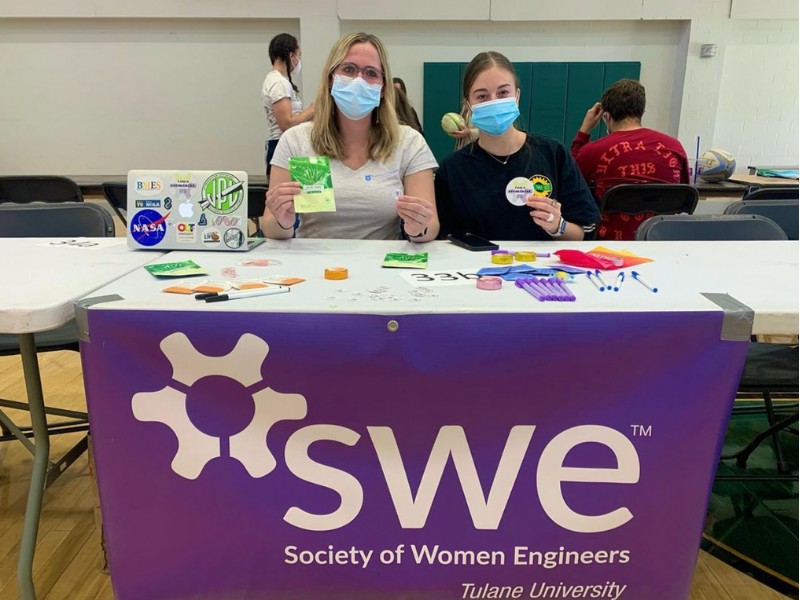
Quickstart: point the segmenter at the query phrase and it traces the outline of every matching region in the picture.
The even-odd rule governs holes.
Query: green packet
[[[323,155],[322,157],[293,157],[289,159],[290,174],[291,180],[300,183],[302,192],[294,196],[295,213],[332,212],[336,211],[329,158]]]
[[[143,266],[149,273],[157,277],[182,277],[198,275],[208,275],[207,271],[192,261],[188,261],[147,265]]]
[[[428,258],[428,253],[411,254],[399,253],[390,253],[385,255],[382,264],[383,267],[403,268],[416,268],[423,269],[427,268]]]

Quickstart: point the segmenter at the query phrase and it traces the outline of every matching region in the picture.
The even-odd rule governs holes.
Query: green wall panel
[[[567,102],[565,122],[564,141],[568,147],[581,125],[587,110],[600,99],[603,89],[603,82],[605,63],[569,63]],[[599,130],[595,128],[591,136],[593,140],[599,138]]]
[[[532,121],[530,117],[532,97],[532,63],[512,63],[515,69],[520,83],[520,105],[519,103],[520,117],[516,125],[522,130],[530,131]]]
[[[563,144],[564,138],[568,75],[568,65],[564,63],[532,63],[532,80],[530,110],[528,122],[530,132],[554,138]]]
[[[428,144],[437,159],[440,160],[454,149],[454,139],[445,134],[441,127],[441,117],[448,112],[460,112],[461,71],[459,63],[425,63],[424,68],[423,113],[423,126]]]

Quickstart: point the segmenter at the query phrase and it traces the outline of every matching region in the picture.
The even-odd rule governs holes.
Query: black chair
[[[658,215],[673,214],[693,214],[699,199],[699,193],[694,187],[684,184],[653,184],[624,184],[616,186],[608,190],[601,200],[600,209],[601,214],[612,213],[634,214],[649,213],[654,213]]]
[[[260,226],[260,217],[264,214],[266,194],[268,190],[267,186],[255,185],[248,185],[248,217],[254,224],[256,228],[255,237],[263,237]]]
[[[124,225],[127,227],[127,183],[106,182],[102,184],[102,191],[104,196]]]
[[[779,225],[769,219],[756,215],[670,215],[653,217],[643,222],[636,234],[636,240],[641,241],[772,241],[788,240],[786,234]]]
[[[743,200],[788,200],[800,198],[800,189],[797,185],[790,187],[766,187],[753,189],[750,193],[746,194]]]
[[[767,218],[778,224],[785,232],[789,240],[798,241],[798,224],[800,220],[800,203],[797,198],[791,200],[745,200],[731,204],[726,209],[724,215],[759,215]]]
[[[21,205],[15,204],[0,204],[0,237],[114,237],[114,223],[109,213],[99,206],[81,203],[59,204],[34,203]],[[79,351],[76,324],[74,320],[54,330],[34,334],[37,353],[64,350]],[[45,407],[45,414],[68,419],[47,425],[50,435],[89,431],[88,418],[84,412]],[[3,411],[3,407],[27,411],[27,403],[0,398],[0,443],[32,437],[32,428],[15,426]],[[0,334],[0,357],[20,354],[17,335]],[[84,437],[58,461],[59,469],[65,468],[85,451],[86,441]],[[60,474],[52,471],[48,476],[48,485]]]
[[[783,414],[778,415],[773,404],[773,394],[790,393],[796,397],[800,390],[798,379],[798,345],[759,343],[752,337],[738,392],[742,394],[758,394],[763,398],[764,408],[734,408],[733,415],[761,413],[766,412],[768,427],[742,449],[734,453],[722,456],[721,460],[736,459],[739,465],[744,468],[750,455],[765,439],[772,438],[778,470],[778,476],[759,477],[731,475],[718,476],[717,480],[726,481],[758,479],[775,480],[797,480],[797,475],[787,475],[788,465],[784,459],[778,435],[781,431],[798,432],[790,426],[798,420],[798,404],[794,403],[780,407]],[[637,240],[650,241],[764,241],[786,240],[787,236],[777,223],[759,215],[698,215],[690,216],[677,215],[653,217],[644,222],[637,232]]]
[[[47,203],[17,204],[8,203],[0,205],[0,237],[12,238],[23,237],[114,237],[115,227],[111,215],[102,207],[88,203],[45,204]]]
[[[83,196],[79,187],[75,182],[68,178],[59,176],[1,176],[0,181],[0,204],[8,202],[18,203],[41,202],[53,203],[70,202],[83,202]]]

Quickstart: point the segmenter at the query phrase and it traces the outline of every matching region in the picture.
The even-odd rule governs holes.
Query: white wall
[[[555,61],[640,61],[642,65],[642,83],[646,86],[648,99],[645,126],[677,134],[677,121],[671,124],[672,89],[676,82],[676,69],[681,62],[680,43],[685,26],[681,21],[608,21],[488,22],[480,23],[457,21],[439,23],[424,21],[342,21],[342,33],[365,31],[378,35],[388,47],[393,76],[402,77],[407,85],[410,98],[419,113],[423,114],[423,64],[428,61],[453,62],[459,61],[468,62],[480,51],[497,49],[513,61]]]
[[[268,44],[273,36],[284,31],[299,36],[299,20],[104,20],[100,19],[0,20],[0,173],[96,174],[119,175],[133,168],[219,168],[242,169],[254,174],[263,172],[263,147],[266,136],[266,122],[260,98],[260,85],[269,69]]]
[[[737,166],[744,169],[748,164],[767,165],[797,165],[800,160],[798,145],[798,96],[800,65],[798,59],[798,20],[740,20],[733,22],[724,59],[714,141],[715,147],[727,150],[737,157]]]
[[[797,111],[798,81],[797,0],[628,0],[612,3],[587,0],[429,0],[291,0],[0,0],[0,172],[118,175],[138,166],[247,169],[251,174],[262,173],[266,125],[258,94],[268,66],[268,40],[283,30],[299,36],[304,53],[303,100],[313,100],[322,65],[333,42],[341,33],[364,29],[380,35],[388,45],[394,73],[407,81],[412,101],[421,112],[424,61],[468,61],[479,51],[494,48],[517,61],[640,61],[649,99],[645,125],[676,134],[693,155],[696,136],[701,135],[703,148],[724,147],[739,155],[739,162],[797,163]],[[719,55],[713,59],[699,59],[701,43],[718,43]],[[380,21],[388,13],[398,20]]]

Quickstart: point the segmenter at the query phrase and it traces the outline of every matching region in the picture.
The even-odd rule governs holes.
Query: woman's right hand
[[[285,229],[293,228],[295,221],[294,196],[301,192],[300,183],[290,181],[282,183],[268,191],[266,195],[266,207],[281,227]]]

